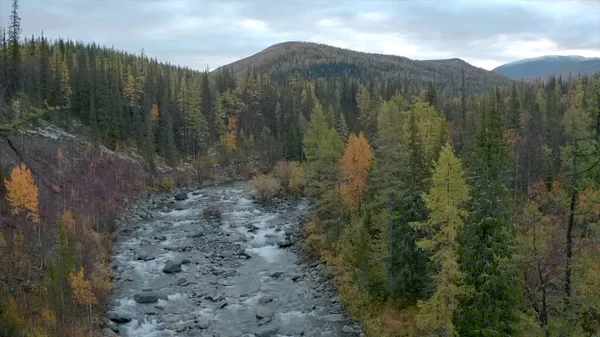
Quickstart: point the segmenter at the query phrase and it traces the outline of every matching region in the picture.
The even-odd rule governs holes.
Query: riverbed
[[[270,206],[263,206],[252,200],[252,192],[247,183],[238,182],[190,191],[176,196],[164,195],[155,197],[136,210],[138,215],[122,226],[114,251],[112,267],[116,287],[108,315],[110,329],[125,337],[192,336],[208,337],[361,336],[360,327],[347,316],[328,279],[326,267],[304,255],[296,245],[300,229],[309,210],[309,202],[305,199],[281,200]]]

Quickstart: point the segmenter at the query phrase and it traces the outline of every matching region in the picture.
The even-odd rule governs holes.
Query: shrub
[[[216,221],[220,223],[222,218],[222,211],[221,207],[217,204],[211,203],[204,207],[202,211],[202,217],[208,221],[212,220]]]
[[[273,170],[273,175],[279,182],[281,186],[283,193],[289,195],[299,195],[302,193],[305,183],[305,179],[299,162],[293,161],[278,161]]]
[[[257,176],[250,181],[251,185],[256,191],[254,196],[257,201],[263,204],[267,204],[276,196],[277,196],[281,189],[281,186],[278,180],[271,176],[262,174]]]
[[[193,161],[192,165],[196,171],[198,183],[202,184],[206,180],[210,179],[210,172],[212,167],[218,163],[217,159],[213,156],[201,156]]]
[[[155,183],[156,187],[156,189],[160,191],[164,191],[169,190],[174,187],[175,183],[174,179],[172,177],[164,176],[161,178],[157,179],[157,182]]]

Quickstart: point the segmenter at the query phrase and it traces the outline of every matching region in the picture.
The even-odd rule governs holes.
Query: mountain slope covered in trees
[[[235,75],[244,75],[251,66],[257,71],[267,73],[276,81],[284,80],[297,72],[308,79],[325,78],[339,78],[347,74],[351,77],[396,81],[404,85],[426,85],[430,82],[435,82],[438,90],[450,93],[456,94],[460,91],[461,75],[463,71],[468,84],[468,91],[479,92],[489,90],[495,86],[507,84],[509,80],[502,76],[473,66],[459,59],[437,60],[412,60],[405,57],[361,52],[310,42],[285,42],[271,46],[258,53],[223,67],[232,70]]]
[[[515,80],[524,79],[535,79],[539,77],[546,78],[550,76],[561,76],[564,78],[571,76],[587,75],[600,73],[600,58],[587,58],[580,56],[563,56],[552,55],[541,57],[521,60],[509,63],[496,68],[493,70]]]

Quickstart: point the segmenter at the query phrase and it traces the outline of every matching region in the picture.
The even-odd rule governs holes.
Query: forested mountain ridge
[[[358,78],[397,81],[404,85],[411,85],[418,84],[425,87],[429,82],[435,82],[438,90],[452,94],[456,94],[460,91],[461,75],[463,71],[469,92],[482,92],[490,89],[497,85],[507,85],[510,81],[504,76],[475,67],[460,59],[434,60],[413,60],[406,57],[362,52],[309,42],[293,42],[280,43],[269,47],[258,53],[227,65],[220,68],[231,69],[235,75],[244,75],[251,66],[257,71],[267,73],[276,81],[282,81],[297,72],[308,79],[325,78],[339,78],[347,74],[351,77]]]
[[[535,58],[525,59],[505,64],[492,70],[515,80],[524,79],[532,79],[541,78],[545,79],[551,76],[560,76],[564,78],[600,73],[600,58],[588,58],[580,56],[566,56],[551,55]]]

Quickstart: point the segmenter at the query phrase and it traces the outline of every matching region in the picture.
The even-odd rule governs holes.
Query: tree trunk
[[[565,295],[564,300],[564,310],[567,311],[570,307],[571,285],[571,261],[573,252],[572,241],[572,234],[574,226],[575,219],[575,215],[577,199],[577,189],[574,187],[571,198],[569,218],[567,226],[566,237],[566,261],[564,285],[564,291]]]

